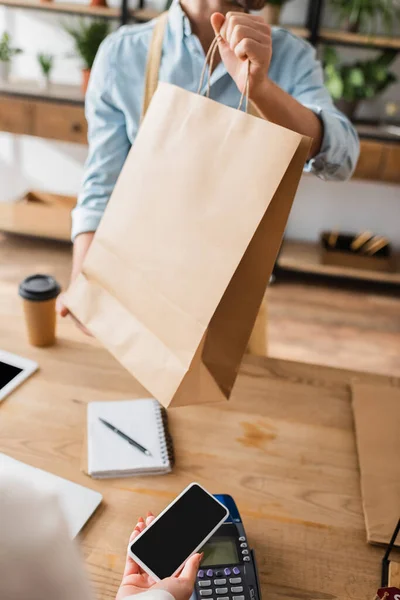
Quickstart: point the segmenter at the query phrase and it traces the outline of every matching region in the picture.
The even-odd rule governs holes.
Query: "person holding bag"
[[[211,75],[212,98],[219,102],[236,108],[245,85],[247,65],[249,63],[249,100],[257,113],[272,122],[309,137],[313,140],[305,169],[326,180],[343,180],[350,177],[358,158],[359,144],[356,132],[346,117],[335,108],[323,82],[321,65],[315,57],[315,51],[309,44],[281,28],[272,28],[259,16],[248,14],[240,10],[231,11],[233,5],[221,0],[176,0],[168,13],[162,34],[162,56],[158,72],[152,75],[158,80],[173,83],[190,91],[196,91],[205,56],[215,36],[218,36],[218,52],[214,59],[215,68]],[[142,109],[146,109],[145,75],[149,49],[157,20],[145,24],[123,27],[104,41],[95,60],[86,100],[86,112],[89,128],[89,154],[86,165],[83,184],[73,216],[72,235],[74,249],[71,281],[80,274],[83,262],[140,125]],[[70,313],[60,296],[57,309],[62,317]],[[199,93],[206,94],[205,84]]]

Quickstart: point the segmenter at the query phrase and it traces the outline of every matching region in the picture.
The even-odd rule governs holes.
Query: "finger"
[[[136,524],[135,528],[131,534],[129,540],[129,544],[139,535],[140,531]]]
[[[231,51],[235,49],[239,42],[246,38],[252,39],[262,44],[267,44],[269,37],[267,31],[256,30],[246,25],[236,25],[232,31],[232,33],[228,41]]]
[[[144,521],[139,521],[135,528],[136,529],[141,533],[146,527],[146,523],[145,525]]]
[[[225,21],[220,31],[221,36],[226,40],[229,41],[233,30],[236,25],[243,25],[248,26],[255,30],[263,30],[267,25],[265,21],[262,17],[257,17],[250,15],[246,15],[242,13],[235,13],[231,12],[227,13]]]
[[[139,565],[135,562],[131,556],[130,557],[129,551],[131,544],[134,540],[140,533],[139,529],[136,526],[129,539],[126,561],[124,570],[123,577],[130,575],[138,574],[140,573],[140,569]]]
[[[199,554],[197,553],[189,558],[185,564],[183,569],[179,576],[179,579],[184,579],[188,580],[191,586],[194,586],[196,579],[198,570],[202,559],[204,555],[203,553]]]
[[[60,295],[57,299],[56,304],[56,310],[58,314],[62,317],[66,317],[69,313],[69,309],[65,306],[64,301],[64,295]]]
[[[262,44],[254,40],[248,38],[244,38],[234,49],[235,54],[239,59],[244,61],[248,59],[251,63],[259,65],[263,64],[265,57],[268,52],[268,45]]]
[[[214,13],[211,17],[211,24],[213,28],[215,36],[219,35],[224,22],[225,22],[225,16],[221,13],[216,12],[218,13]]]
[[[155,516],[151,514],[146,517],[146,526],[150,525],[150,523],[154,521],[155,517]]]

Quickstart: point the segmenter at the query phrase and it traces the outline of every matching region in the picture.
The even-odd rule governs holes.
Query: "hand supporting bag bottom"
[[[71,311],[163,406],[177,406],[218,401],[229,397],[273,267],[309,148],[310,140],[289,130],[167,83],[159,83],[134,144],[129,154],[78,278],[67,295],[66,302]]]

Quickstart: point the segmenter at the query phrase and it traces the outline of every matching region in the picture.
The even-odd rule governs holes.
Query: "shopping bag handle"
[[[199,95],[202,89],[207,68],[208,66],[206,97],[210,98],[210,81],[215,55],[221,36],[218,34],[213,40],[206,55],[197,92]],[[245,112],[248,113],[249,93],[250,60],[247,60],[247,69],[245,86],[242,92],[238,107],[238,110],[241,110],[244,99],[245,101]]]

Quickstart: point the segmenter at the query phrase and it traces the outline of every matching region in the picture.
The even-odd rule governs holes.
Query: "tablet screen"
[[[3,388],[22,372],[23,369],[0,361],[0,390]]]

